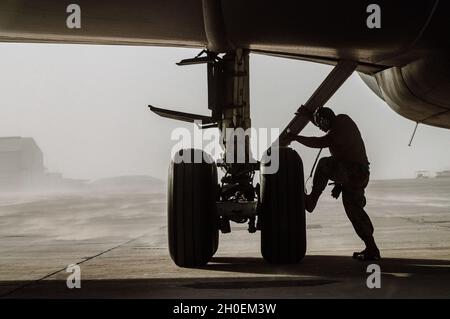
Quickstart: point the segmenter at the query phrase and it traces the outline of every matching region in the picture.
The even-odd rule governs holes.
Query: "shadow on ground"
[[[102,280],[83,280],[81,289],[69,290],[63,280],[47,280],[36,282],[0,282],[0,287],[4,298],[267,298],[352,297],[363,298],[367,297],[384,298],[411,297],[450,298],[450,288],[447,283],[450,282],[450,261],[444,260],[386,258],[379,263],[382,273],[382,289],[369,290],[366,285],[368,263],[358,262],[349,257],[335,256],[307,256],[302,263],[295,265],[270,265],[260,258],[215,257],[206,267],[200,269],[205,272],[205,278],[153,278]],[[231,276],[224,276],[223,272],[232,273]],[[218,277],[213,277],[216,271]]]
[[[306,256],[300,264],[292,265],[274,265],[266,263],[263,259],[259,258],[215,257],[204,269],[211,271],[224,271],[240,273],[272,275],[309,276],[331,276],[346,277],[357,276],[361,273],[366,273],[367,267],[372,262],[363,262],[357,261],[350,257],[338,256]],[[402,276],[406,274],[412,275],[446,275],[450,276],[450,261],[446,260],[416,259],[392,258],[385,258],[375,264],[380,265],[382,273]]]

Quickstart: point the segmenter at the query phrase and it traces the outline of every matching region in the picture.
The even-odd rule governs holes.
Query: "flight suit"
[[[374,228],[372,223],[364,208],[366,204],[365,189],[369,181],[369,172],[368,165],[364,166],[358,163],[346,162],[340,162],[332,156],[323,158],[319,162],[313,180],[313,186],[317,191],[322,192],[326,187],[329,179],[342,186],[342,199],[345,211],[355,230],[358,236],[365,242],[369,241],[373,236]]]
[[[359,237],[369,246],[374,246],[373,241],[373,235],[374,229],[370,219],[364,209],[366,204],[365,191],[369,181],[369,164],[364,143],[358,127],[350,117],[344,114],[339,114],[333,120],[329,132],[325,135],[321,137],[311,137],[299,136],[295,139],[306,146],[314,148],[329,148],[331,157],[322,158],[319,162],[313,180],[313,188],[312,192],[318,198],[326,187],[329,180],[334,181],[337,185],[342,187],[342,198],[344,207],[347,215]]]

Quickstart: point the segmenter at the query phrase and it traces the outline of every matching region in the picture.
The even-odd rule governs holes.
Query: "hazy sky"
[[[192,57],[199,50],[147,47],[94,46],[22,44],[0,44],[1,55],[0,66],[0,136],[26,136],[34,138],[44,153],[45,163],[49,170],[63,173],[66,177],[89,179],[121,175],[143,174],[165,179],[170,158],[170,149],[176,142],[170,140],[171,131],[178,126],[192,127],[187,124],[159,118],[148,110],[147,104],[190,112],[207,114],[206,67],[202,66],[177,67],[174,63],[183,58]],[[416,170],[435,170],[450,169],[450,131],[420,125],[412,148],[407,146],[415,124],[396,114],[368,88],[355,73],[328,104],[339,113],[348,113],[357,123],[365,139],[372,171],[372,179],[413,177]],[[251,102],[253,127],[285,127],[300,104],[304,103],[330,70],[329,66],[272,57],[251,55]],[[317,151],[296,146],[305,163],[305,175],[309,172]],[[304,134],[313,135],[321,133],[309,124]]]

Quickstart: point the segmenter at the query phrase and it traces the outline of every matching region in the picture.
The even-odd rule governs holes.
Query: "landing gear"
[[[289,148],[283,147],[279,149],[279,170],[274,174],[265,174],[265,168],[263,164],[261,171],[261,208],[259,217],[261,230],[261,251],[263,256],[268,262],[276,264],[288,264],[297,263],[301,261],[305,255],[306,249],[306,234],[303,175],[303,166],[302,161],[297,153]]]
[[[202,151],[190,149],[179,151],[172,162],[169,170],[168,193],[168,238],[170,255],[175,264],[182,267],[196,267],[206,265],[218,248],[218,226],[215,206],[218,188],[217,179],[217,169],[211,158]],[[190,163],[181,161],[181,158],[191,158]],[[204,160],[199,163],[193,163],[196,157]]]
[[[221,134],[221,142],[224,152],[222,160],[214,164],[207,155],[198,150],[187,150],[179,152],[171,165],[169,176],[168,213],[169,248],[171,257],[177,265],[184,267],[204,266],[218,250],[218,230],[225,234],[231,231],[230,222],[248,223],[248,232],[253,233],[261,229],[261,251],[264,258],[271,263],[298,263],[303,259],[306,249],[306,238],[303,165],[300,156],[294,151],[286,147],[288,134],[298,134],[309,122],[314,111],[325,104],[356,68],[357,64],[350,61],[340,61],[329,75],[306,103],[297,112],[294,118],[278,138],[279,147],[275,145],[268,150],[279,150],[279,168],[275,171],[268,171],[265,160],[261,165],[253,159],[250,149],[250,135],[247,129],[251,128],[249,92],[249,51],[239,49],[222,55],[208,51],[203,51],[194,58],[181,61],[178,65],[207,63],[208,85],[208,107],[211,111],[211,116],[199,115],[150,107],[153,112],[164,117],[189,122],[197,122],[202,129],[218,128]],[[176,158],[186,154],[209,160],[179,163]],[[254,184],[255,172],[261,169],[261,186]],[[223,171],[224,175],[218,185],[217,166]]]

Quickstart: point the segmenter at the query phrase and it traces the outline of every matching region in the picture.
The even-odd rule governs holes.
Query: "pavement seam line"
[[[67,265],[66,267],[62,268],[44,276],[35,280],[32,280],[3,294],[0,295],[0,299],[3,298],[7,297],[17,292],[18,291],[23,289],[34,285],[39,283],[40,282],[61,272],[67,270]],[[76,265],[80,265],[84,263],[114,250],[126,245],[143,237],[149,234],[150,233],[145,233],[145,234],[129,240],[125,242],[103,251],[97,254],[84,259],[84,260],[78,262],[72,264]]]

